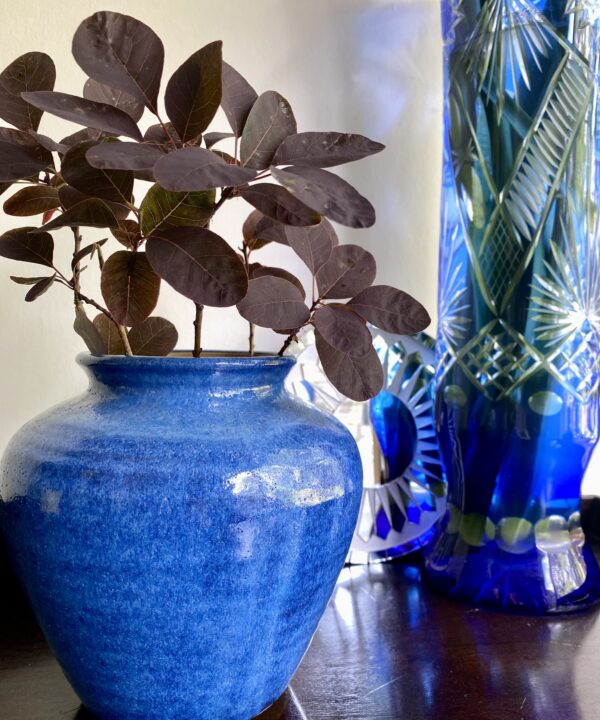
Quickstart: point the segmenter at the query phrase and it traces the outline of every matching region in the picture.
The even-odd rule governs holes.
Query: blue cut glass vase
[[[432,583],[458,598],[507,610],[541,613],[578,610],[600,597],[600,572],[581,530],[579,512],[581,480],[598,436],[598,383],[600,371],[600,249],[597,206],[600,193],[598,76],[600,61],[600,5],[594,0],[441,0],[445,49],[445,126],[436,394],[437,427],[449,486],[449,509],[427,560],[427,576]]]

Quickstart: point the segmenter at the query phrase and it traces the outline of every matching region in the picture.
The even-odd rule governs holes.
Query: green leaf
[[[21,93],[30,91],[53,90],[56,74],[55,67],[51,58],[43,52],[29,52],[14,60],[0,75],[0,118],[23,131],[37,130],[43,113],[22,99]]]
[[[221,101],[222,76],[222,41],[215,41],[197,51],[178,68],[168,82],[165,94],[165,107],[169,118],[184,143],[196,139],[207,128],[217,112]]]
[[[297,132],[296,122],[290,105],[286,99],[278,93],[273,91],[266,91],[256,100],[248,116],[244,129],[240,146],[240,155],[242,164],[246,167],[260,170],[268,168],[272,161],[276,151],[285,138]]]
[[[158,300],[160,289],[160,279],[150,265],[145,253],[122,250],[111,255],[104,264],[101,277],[101,292],[109,310],[119,324],[127,326],[134,326],[144,321],[151,313],[155,307]]]
[[[15,216],[28,216],[40,214],[60,207],[60,202],[57,189],[47,185],[36,185],[23,188],[5,201],[3,208],[5,213]]]
[[[54,243],[50,234],[46,232],[40,233],[32,233],[38,229],[32,226],[9,230],[0,237],[0,256],[10,259],[44,265],[53,268],[53,257]]]
[[[147,237],[159,230],[175,227],[185,226],[192,227],[205,227],[212,216],[214,210],[216,193],[214,189],[198,192],[173,192],[166,190],[158,184],[154,184],[149,190],[140,206],[140,218],[142,236]]]

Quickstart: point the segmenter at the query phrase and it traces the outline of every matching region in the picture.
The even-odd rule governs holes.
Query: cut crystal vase
[[[584,607],[599,599],[599,570],[581,529],[579,511],[581,480],[598,437],[598,384],[600,372],[600,281],[598,215],[600,191],[599,132],[600,3],[596,0],[442,0],[445,59],[445,124],[436,399],[437,428],[448,481],[448,511],[427,561],[427,578],[444,591],[477,604],[538,613],[568,611]]]

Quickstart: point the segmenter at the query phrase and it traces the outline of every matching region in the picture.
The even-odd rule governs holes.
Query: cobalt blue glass
[[[598,383],[600,372],[600,249],[597,206],[600,195],[598,71],[600,64],[600,4],[590,0],[442,0],[445,55],[445,125],[436,392],[437,427],[448,481],[448,513],[426,563],[430,582],[454,596],[479,604],[517,612],[549,613],[576,610],[599,600],[599,570],[581,529],[579,511],[581,481],[598,436]]]
[[[52,649],[76,692],[98,720],[248,720],[275,701],[283,692],[309,644],[345,560],[360,506],[362,469],[356,445],[347,430],[332,417],[291,397],[284,389],[284,379],[294,362],[292,358],[158,358],[94,357],[87,355],[78,358],[90,377],[89,391],[28,423],[12,440],[3,459],[0,486],[0,521],[12,561]]]

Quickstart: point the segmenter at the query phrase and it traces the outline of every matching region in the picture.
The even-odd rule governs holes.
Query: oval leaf
[[[103,314],[98,314],[93,321],[93,326],[100,336],[102,343],[102,350],[97,354],[125,355],[125,349],[117,328],[113,322]]]
[[[51,287],[54,282],[56,275],[52,275],[41,279],[31,287],[25,296],[25,302],[32,302],[43,294]]]
[[[149,127],[144,134],[144,142],[173,146],[174,142],[176,144],[180,143],[180,139],[175,129],[171,123],[166,123],[164,127],[160,124],[156,124]]]
[[[306,292],[300,280],[291,273],[281,268],[269,266],[264,266],[258,263],[254,263],[250,265],[250,279],[266,276],[271,276],[283,278],[295,285],[301,293],[303,299],[306,299]]]
[[[141,323],[150,315],[158,300],[160,288],[160,279],[153,270],[149,263],[145,253],[121,250],[110,256],[104,264],[101,277],[101,292],[110,312],[120,324],[127,326],[133,326]]]
[[[5,258],[53,267],[53,254],[54,244],[51,235],[46,232],[34,234],[35,226],[9,230],[0,237],[0,256]]]
[[[42,226],[37,232],[41,232],[53,230],[64,227],[73,227],[77,226],[107,228],[119,226],[117,219],[109,207],[101,200],[97,198],[88,198],[73,206],[54,219]]]
[[[21,130],[37,130],[43,113],[37,108],[33,107],[21,97],[21,93],[30,91],[53,90],[56,76],[55,66],[52,60],[47,54],[39,52],[30,52],[19,57],[3,70],[0,76],[0,118]]]
[[[241,164],[249,168],[262,169],[269,167],[277,149],[284,139],[297,131],[296,121],[290,105],[286,99],[278,93],[273,91],[267,91],[258,97],[249,114],[243,132],[240,149]]]
[[[82,306],[76,305],[76,315],[73,327],[75,331],[84,341],[89,351],[94,354],[99,355],[104,354],[107,350],[106,344],[96,325],[90,321]]]
[[[313,275],[327,262],[334,247],[338,245],[339,241],[334,229],[329,221],[323,218],[319,224],[311,227],[291,227],[286,230],[286,235],[290,246],[309,268]]]
[[[62,155],[68,150],[68,146],[56,142],[50,138],[42,134],[30,130],[29,133],[32,138],[43,148],[51,152],[57,152]]]
[[[91,166],[98,169],[142,171],[151,170],[159,159],[165,155],[162,149],[155,145],[149,144],[122,142],[107,142],[91,147],[86,153],[86,159]]]
[[[375,210],[369,201],[363,197],[348,183],[332,173],[319,168],[295,166],[283,170],[275,168],[271,170],[273,177],[303,202],[329,218],[343,225],[355,228],[366,228],[372,226],[375,221]]]
[[[141,133],[131,117],[126,113],[110,105],[96,102],[64,93],[48,91],[22,92],[22,97],[33,106],[69,121],[92,128],[102,130],[113,135],[122,135],[139,140],[143,139]]]
[[[221,187],[235,186],[243,184],[256,177],[254,171],[241,167],[229,165],[221,158],[207,149],[187,147],[170,153],[159,160],[154,167],[154,172],[157,182],[167,190],[178,191],[198,191]]]
[[[362,357],[354,357],[350,354],[339,351],[326,342],[326,341],[317,329],[315,332],[316,348],[326,376],[338,391],[347,397],[358,402],[366,401],[376,396],[383,389],[384,379],[383,369],[376,352],[373,347]]]
[[[212,132],[210,133],[206,133],[203,137],[205,144],[207,149],[209,149],[214,145],[222,140],[227,139],[234,137],[233,133]]]
[[[290,193],[280,186],[270,183],[258,183],[239,191],[239,195],[263,214],[279,222],[287,225],[300,226],[314,225],[320,222],[321,216],[316,212],[297,199]]]
[[[110,105],[119,109],[126,113],[137,123],[141,118],[143,114],[144,108],[143,104],[127,93],[96,81],[92,79],[88,79],[85,84],[83,90],[83,98],[97,102]]]
[[[181,193],[168,191],[156,183],[149,190],[140,206],[140,223],[142,235],[147,237],[157,231],[173,227],[206,227],[214,211],[215,201],[215,189],[206,191]]]
[[[152,111],[156,111],[158,94],[164,61],[164,49],[160,38],[145,24],[129,16],[114,12],[101,11],[96,13],[82,22],[75,34],[72,45],[72,53],[77,62],[90,78],[127,93],[142,103]]]
[[[5,213],[15,216],[28,216],[41,214],[59,207],[60,203],[57,189],[46,185],[37,185],[23,188],[5,201],[3,208]]]
[[[132,202],[132,197],[134,178],[133,172],[124,170],[103,170],[92,167],[87,160],[86,155],[87,151],[98,143],[88,141],[76,145],[68,150],[63,159],[61,173],[66,182],[85,195],[117,203],[126,204]]]
[[[234,135],[240,138],[249,114],[258,97],[258,95],[246,80],[232,67],[223,61],[222,66],[222,95],[221,104]]]
[[[237,308],[244,319],[256,325],[273,329],[299,328],[308,321],[310,314],[309,308],[305,305],[303,296],[299,289],[290,281],[281,277],[267,275],[250,280],[247,293],[242,301],[238,303]]]
[[[199,304],[217,307],[225,307],[235,305],[245,295],[248,283],[245,267],[235,251],[219,236],[207,229],[182,227],[165,230],[150,237],[147,242],[146,247],[148,258],[155,272],[179,292]]]
[[[302,165],[320,168],[331,167],[358,160],[379,152],[383,150],[385,146],[362,135],[333,132],[304,132],[287,137],[278,148],[272,161],[272,165]]]
[[[140,238],[139,226],[136,220],[129,219],[122,219],[119,223],[119,227],[110,229],[111,234],[123,245],[129,249],[135,249],[135,247]]]
[[[327,343],[337,350],[355,357],[364,357],[372,347],[372,336],[367,327],[365,321],[351,310],[344,306],[332,305],[325,305],[315,312],[313,319],[315,326]]]
[[[221,101],[222,73],[222,41],[215,41],[197,51],[178,68],[168,82],[165,94],[165,107],[169,118],[184,143],[195,139],[208,127],[219,107]]]
[[[148,317],[144,322],[131,328],[128,335],[129,343],[133,353],[136,355],[151,356],[167,356],[176,346],[178,339],[178,333],[174,325],[167,320],[161,317]]]
[[[431,319],[425,308],[409,294],[389,286],[379,285],[366,288],[350,300],[349,305],[366,320],[376,327],[388,332],[402,335],[413,334],[423,331],[430,324]]]
[[[9,128],[0,128],[0,182],[9,181],[37,176],[39,172],[53,166],[52,153],[39,145],[29,133]]]
[[[320,268],[316,275],[316,279],[320,297],[328,299],[340,299],[352,297],[371,285],[376,275],[376,263],[373,255],[359,246],[348,244],[333,248],[330,256],[326,263]]]
[[[265,217],[259,210],[255,210],[247,217],[242,229],[245,244],[252,250],[258,249],[266,245],[271,242],[275,242],[286,245],[288,244],[286,229],[290,226],[286,226],[268,217]]]

